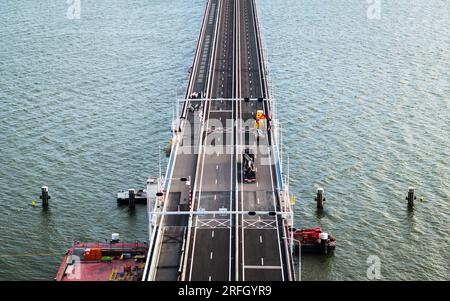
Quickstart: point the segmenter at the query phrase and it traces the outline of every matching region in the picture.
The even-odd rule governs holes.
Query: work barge
[[[117,233],[113,233],[111,242],[99,243],[101,242],[94,243],[74,242],[72,246],[66,253],[58,270],[54,279],[56,281],[138,281],[142,279],[148,247],[147,242],[123,242],[119,241]]]
[[[206,6],[187,87],[184,98],[177,101],[177,114],[172,126],[171,148],[167,168],[158,192],[155,197],[148,195],[149,237],[149,249],[142,280],[147,281],[236,281],[268,280],[273,281],[297,281],[294,270],[293,203],[289,193],[289,172],[283,170],[280,143],[280,125],[276,117],[276,104],[269,91],[269,79],[263,52],[263,42],[255,0],[208,0]]]

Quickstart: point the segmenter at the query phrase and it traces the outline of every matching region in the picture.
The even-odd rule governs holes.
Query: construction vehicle
[[[255,155],[250,153],[250,149],[246,149],[243,155],[243,179],[244,183],[252,183],[256,182],[256,176],[255,159]]]

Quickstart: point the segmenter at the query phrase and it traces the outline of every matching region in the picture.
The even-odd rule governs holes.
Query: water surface
[[[278,103],[278,116],[283,122],[284,159],[290,158],[291,191],[297,195],[296,222],[298,227],[322,226],[338,238],[338,247],[333,257],[303,257],[302,278],[310,280],[365,280],[368,255],[380,257],[382,280],[450,280],[449,253],[450,167],[450,51],[449,1],[439,1],[382,1],[381,20],[366,19],[367,1],[280,1],[258,0],[273,94]],[[145,208],[139,205],[133,213],[116,205],[114,192],[131,187],[142,188],[148,176],[158,174],[158,148],[168,142],[176,95],[184,92],[204,9],[204,1],[81,0],[81,20],[66,19],[66,1],[3,0],[0,4],[0,251],[0,280],[48,280],[53,278],[64,253],[73,240],[102,241],[117,231],[124,240],[144,240],[148,237]],[[38,198],[41,185],[48,185],[52,199],[48,212],[30,206],[32,200]],[[405,197],[408,186],[414,186],[426,202],[418,203],[414,211],[407,211]],[[324,212],[318,215],[313,202],[316,186],[324,186],[327,200]]]

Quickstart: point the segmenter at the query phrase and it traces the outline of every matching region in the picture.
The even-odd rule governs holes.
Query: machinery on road
[[[243,174],[244,172],[243,179],[244,183],[252,183],[256,182],[256,176],[255,159],[255,155],[250,153],[249,149],[246,149],[243,155]]]
[[[268,122],[267,125],[267,130],[270,130],[270,126],[269,121],[271,121],[270,117],[264,114],[263,110],[258,110],[256,114],[256,118],[255,123],[256,131],[257,143],[259,143],[259,139],[264,137],[264,132],[263,130],[264,126],[264,122],[265,118]]]

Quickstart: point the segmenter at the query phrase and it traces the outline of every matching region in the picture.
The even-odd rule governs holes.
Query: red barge
[[[319,254],[327,254],[332,253],[335,249],[336,245],[336,241],[335,237],[327,233],[321,231],[323,230],[319,227],[315,228],[312,228],[295,230],[293,234],[294,240],[300,243],[301,253]],[[296,251],[298,251],[298,245],[296,245]]]
[[[138,281],[142,279],[148,248],[147,242],[136,242],[132,243],[120,242],[117,235],[114,241],[115,234],[110,243],[87,243],[75,242],[72,246],[66,253],[62,262],[54,279],[56,281]]]

